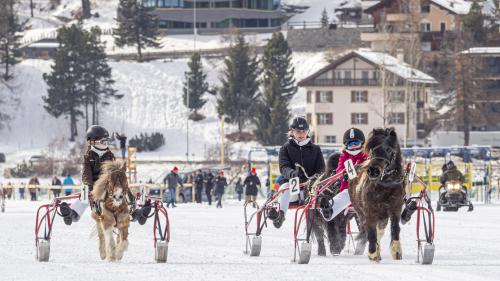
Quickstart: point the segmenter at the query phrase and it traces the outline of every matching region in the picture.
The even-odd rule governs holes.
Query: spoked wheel
[[[309,210],[307,206],[302,208],[298,208],[295,214],[294,229],[294,235],[295,245],[293,262],[297,262],[299,264],[308,264],[310,260],[312,249],[312,245],[310,239],[311,234],[312,230],[312,223],[309,222]]]
[[[244,207],[245,207],[244,211],[245,221],[245,227],[246,245],[244,253],[253,256],[259,256],[261,251],[262,241],[261,231],[265,223],[265,217],[261,211],[258,207],[254,212],[249,212],[248,208],[252,208],[249,203],[245,203]]]
[[[44,240],[38,240],[36,247],[36,259],[41,262],[46,262],[49,260],[50,254],[50,241],[42,239]]]

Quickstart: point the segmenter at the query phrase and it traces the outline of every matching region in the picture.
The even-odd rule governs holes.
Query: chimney
[[[396,57],[398,61],[398,62],[402,63],[406,62],[404,60],[404,50],[402,49],[397,49],[396,52]]]

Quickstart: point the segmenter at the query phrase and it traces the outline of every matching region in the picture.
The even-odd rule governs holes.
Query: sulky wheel
[[[36,259],[41,262],[46,262],[49,260],[50,252],[50,241],[46,240],[39,240],[37,244]]]
[[[262,236],[255,236],[250,240],[252,240],[250,246],[250,256],[259,256],[261,251],[262,240]]]
[[[299,255],[298,264],[308,264],[310,260],[311,256],[312,247],[310,242],[303,242],[300,247],[299,250]]]
[[[158,263],[165,263],[167,262],[168,250],[168,242],[166,241],[158,241],[155,248],[155,261]]]
[[[432,264],[433,262],[434,255],[435,249],[435,245],[433,244],[428,243],[423,246],[422,260],[422,264]]]

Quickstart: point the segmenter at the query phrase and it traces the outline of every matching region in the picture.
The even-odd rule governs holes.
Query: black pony
[[[312,225],[312,230],[318,243],[318,256],[326,256],[325,239],[325,230],[326,232],[330,248],[330,253],[333,255],[339,255],[345,245],[346,237],[346,226],[348,218],[341,213],[332,220],[328,222],[324,220],[320,212],[317,208],[310,211],[309,216],[310,222]],[[334,153],[326,160],[326,172],[317,180],[320,181],[330,176],[334,175],[339,162],[340,153]],[[319,196],[330,200],[339,190],[341,184],[337,183],[328,188],[321,194]],[[322,202],[321,198],[319,198],[318,202]]]

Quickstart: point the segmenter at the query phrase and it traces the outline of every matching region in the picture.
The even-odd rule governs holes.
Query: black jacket
[[[296,167],[294,163],[298,163],[304,167],[307,174],[311,176],[315,174],[324,172],[325,166],[325,162],[320,147],[310,142],[303,146],[299,146],[294,140],[290,138],[289,141],[282,146],[279,153],[279,164],[280,172],[284,179],[287,180],[294,177]],[[302,182],[308,181],[301,171],[299,175],[301,183]]]
[[[98,179],[101,172],[101,164],[106,161],[111,161],[115,160],[113,153],[108,149],[105,154],[103,154],[101,158],[97,153],[89,149],[84,156],[83,168],[82,175],[82,180],[83,184],[90,186],[92,188],[95,182]]]
[[[218,194],[224,194],[224,190],[227,185],[227,181],[225,177],[217,176],[215,180],[215,193]]]
[[[194,180],[195,186],[195,187],[201,189],[203,188],[203,176],[202,174],[198,174],[198,176],[197,174]]]
[[[214,186],[214,180],[215,178],[213,174],[212,173],[208,173],[206,176],[206,189],[208,189],[208,190],[213,188]]]

